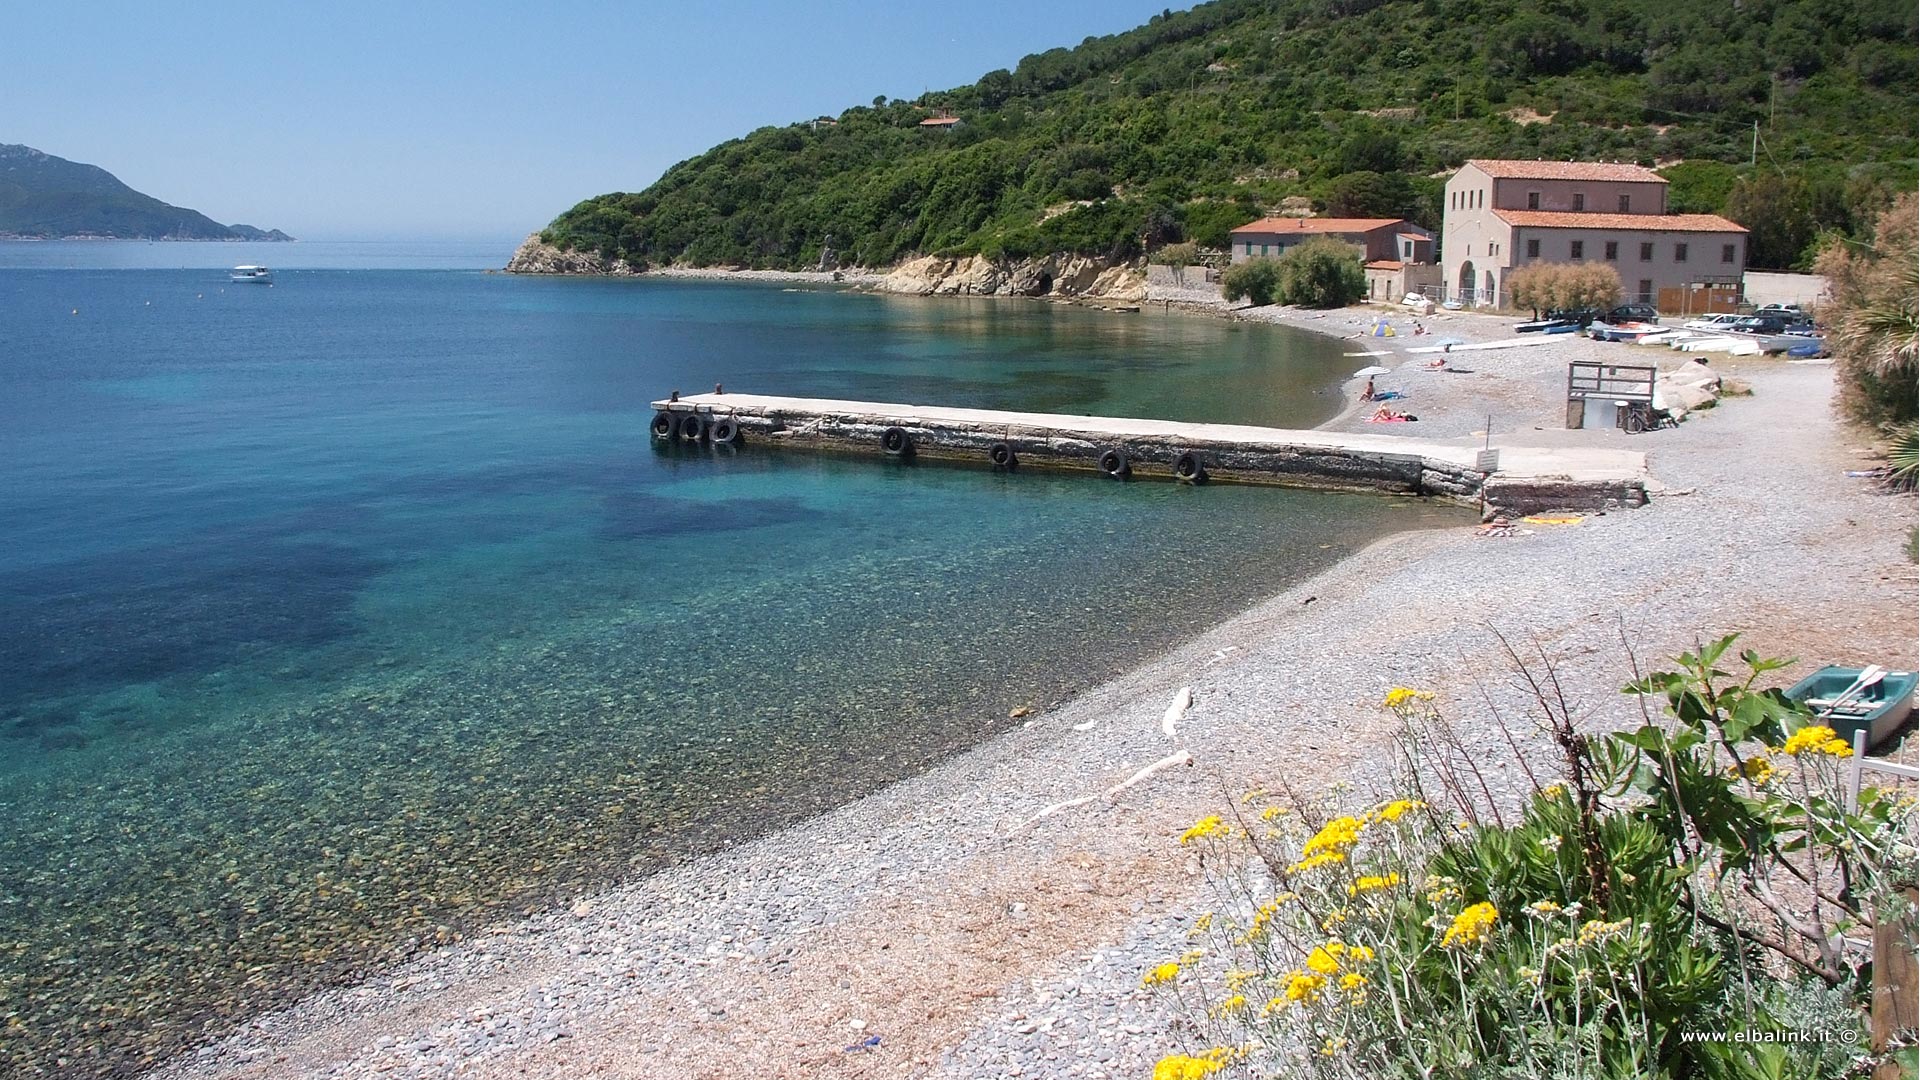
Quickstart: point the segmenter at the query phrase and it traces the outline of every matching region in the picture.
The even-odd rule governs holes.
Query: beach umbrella
[[[1375,365],[1364,368],[1354,373],[1352,378],[1361,378],[1372,377],[1391,373],[1390,369],[1382,366]]]

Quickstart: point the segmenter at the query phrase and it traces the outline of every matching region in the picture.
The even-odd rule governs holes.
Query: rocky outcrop
[[[927,256],[903,262],[873,286],[881,291],[915,295],[984,295],[1082,297],[1137,304],[1146,297],[1146,280],[1143,270],[1130,261],[1116,263],[1077,255],[1059,254],[998,264],[978,255],[962,258]],[[509,273],[571,275],[637,275],[648,268],[618,259],[609,261],[589,250],[563,250],[531,234],[519,247],[505,268]]]
[[[606,260],[595,252],[580,250],[567,251],[542,241],[537,233],[528,237],[516,250],[505,269],[508,273],[539,274],[609,275],[615,276],[632,275],[642,272],[644,268],[630,265],[624,259]]]
[[[904,262],[885,277],[878,287],[883,291],[915,295],[993,295],[1086,297],[1138,303],[1147,294],[1144,273],[1131,262],[1114,263],[1078,255],[1057,254],[999,264],[978,255],[962,258],[927,256]]]

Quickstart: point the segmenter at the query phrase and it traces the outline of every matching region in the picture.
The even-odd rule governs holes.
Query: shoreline
[[[1622,697],[1620,629],[1630,626],[1643,657],[1660,659],[1706,634],[1745,628],[1763,653],[1801,656],[1808,669],[1845,642],[1884,662],[1913,663],[1914,576],[1898,551],[1913,500],[1829,482],[1846,465],[1845,430],[1796,403],[1831,390],[1831,369],[1746,361],[1722,366],[1755,382],[1757,397],[1735,399],[1646,444],[1672,489],[1647,507],[1484,541],[1467,530],[1414,531],[1384,538],[1193,638],[926,771],[797,826],[487,931],[362,982],[256,1018],[249,1027],[149,1074],[158,1080],[346,1075],[552,1075],[651,1076],[1136,1075],[1174,1045],[1156,1001],[1138,992],[1138,971],[1179,948],[1196,878],[1174,838],[1183,824],[1221,804],[1226,792],[1279,771],[1303,787],[1379,775],[1364,753],[1387,729],[1376,702],[1391,684],[1426,686],[1462,703],[1484,690],[1517,713],[1489,627],[1533,639],[1561,659],[1594,724],[1638,722]],[[1413,403],[1447,428],[1464,423],[1456,412],[1490,394],[1516,412],[1564,369],[1561,344],[1472,355],[1487,378],[1435,375],[1413,384]],[[1107,789],[1176,748],[1191,751],[1195,765],[1162,772],[1115,797],[1023,824],[1051,804]],[[1198,701],[1176,741],[1160,734],[1158,714],[1179,686],[1192,685]],[[1884,583],[1865,603],[1836,592],[1866,576]],[[1794,574],[1816,553],[1840,573]],[[884,1040],[869,1052],[845,1052],[871,1033]],[[1320,426],[1355,424],[1356,406]],[[1660,558],[1683,565],[1650,575]]]

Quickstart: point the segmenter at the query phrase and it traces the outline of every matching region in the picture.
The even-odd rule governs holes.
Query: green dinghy
[[[1786,691],[1786,696],[1806,706],[1819,721],[1834,729],[1837,735],[1851,744],[1857,731],[1866,731],[1866,746],[1870,748],[1887,738],[1903,724],[1913,709],[1916,684],[1920,679],[1914,672],[1830,665],[1801,680]],[[1858,687],[1863,675],[1868,676],[1867,685]]]

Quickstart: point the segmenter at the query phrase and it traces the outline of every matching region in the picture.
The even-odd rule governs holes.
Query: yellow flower
[[[1768,758],[1756,755],[1739,765],[1728,766],[1727,773],[1734,778],[1744,777],[1750,780],[1757,786],[1764,786],[1772,779],[1777,771]]]
[[[1296,874],[1315,869],[1323,866],[1337,864],[1344,862],[1346,857],[1344,853],[1336,851],[1325,851],[1302,860],[1288,867],[1288,874]]]
[[[1360,877],[1347,887],[1348,896],[1356,896],[1362,893],[1390,888],[1398,884],[1401,879],[1399,873],[1390,873],[1383,876],[1372,875]]]
[[[1173,962],[1168,962],[1159,965],[1142,977],[1142,986],[1148,986],[1171,982],[1177,977],[1181,969],[1180,964]]]
[[[1283,807],[1276,805],[1270,805],[1262,810],[1260,817],[1266,821],[1272,821],[1278,818],[1284,811]]]
[[[1492,927],[1498,917],[1498,911],[1491,903],[1481,902],[1467,908],[1457,915],[1443,937],[1442,947],[1452,947],[1478,944],[1486,941],[1490,936]]]
[[[1317,947],[1310,952],[1305,961],[1306,968],[1321,975],[1332,975],[1338,973],[1340,969],[1339,954],[1344,951],[1344,945],[1336,940]]]
[[[1373,961],[1376,953],[1368,946],[1351,946],[1346,950],[1349,961],[1356,963]]]
[[[1216,815],[1210,815],[1200,820],[1182,834],[1180,841],[1183,845],[1197,839],[1226,835],[1232,830]]]
[[[1578,944],[1587,945],[1600,941],[1626,930],[1630,925],[1630,920],[1624,919],[1612,922],[1598,920],[1590,920],[1583,924],[1578,934]]]
[[[1544,918],[1563,910],[1561,905],[1549,899],[1542,899],[1527,906],[1527,912],[1537,917]]]
[[[1214,913],[1210,912],[1206,912],[1197,917],[1190,933],[1205,933],[1210,927],[1214,918]]]
[[[1346,908],[1332,910],[1322,921],[1320,925],[1323,932],[1331,934],[1334,927],[1346,922],[1349,915]]]
[[[1373,816],[1379,820],[1389,822],[1395,822],[1407,812],[1425,807],[1426,803],[1416,800],[1399,799],[1389,802],[1379,809]]]
[[[1152,1080],[1203,1080],[1225,1067],[1225,1052],[1217,1049],[1202,1057],[1192,1057],[1182,1054],[1162,1058],[1155,1066]]]
[[[1261,973],[1251,970],[1232,968],[1227,971],[1224,976],[1225,984],[1230,991],[1237,993],[1248,983],[1258,978]]]
[[[1350,816],[1342,816],[1331,821],[1307,841],[1302,851],[1303,857],[1308,858],[1324,852],[1347,852],[1356,844],[1365,822]]]
[[[1327,980],[1322,976],[1296,970],[1288,976],[1284,995],[1289,1002],[1311,1003],[1317,999]]]
[[[1838,757],[1852,756],[1851,747],[1837,736],[1832,728],[1822,725],[1816,725],[1803,728],[1791,735],[1782,749],[1787,755],[1798,756],[1808,753],[1818,753]]]
[[[1320,1052],[1322,1056],[1331,1057],[1338,1055],[1349,1044],[1346,1038],[1330,1037],[1325,1040]]]
[[[1557,782],[1547,786],[1539,792],[1542,797],[1550,800],[1557,799],[1564,795],[1566,790],[1563,784]]]
[[[1366,986],[1369,981],[1366,976],[1358,973],[1349,973],[1342,976],[1339,982],[1340,988],[1349,992]]]
[[[1221,1002],[1211,1010],[1211,1015],[1217,1018],[1223,1018],[1231,1014],[1246,1008],[1247,1004],[1246,998],[1239,994],[1234,994]]]
[[[1393,687],[1387,694],[1383,705],[1388,708],[1399,708],[1406,705],[1412,701],[1424,701],[1433,700],[1434,694],[1430,691],[1421,691],[1403,687]]]

